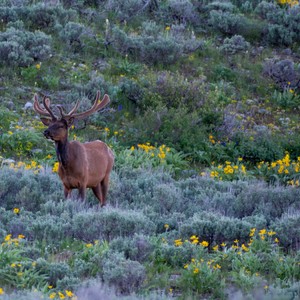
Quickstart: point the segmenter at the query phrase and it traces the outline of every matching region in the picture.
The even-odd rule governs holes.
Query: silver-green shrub
[[[298,64],[294,63],[294,61],[290,59],[279,60],[277,59],[269,59],[264,64],[264,73],[268,76],[273,80],[280,90],[287,91],[291,89],[295,90],[300,88],[300,80],[299,82],[300,74],[300,68]]]
[[[16,171],[8,168],[2,168],[0,174],[0,202],[1,206],[7,209],[12,209],[15,207],[23,207],[29,211],[38,211],[43,203],[51,199],[57,201],[62,198],[63,194],[62,193],[61,184],[55,174],[35,174],[32,172],[21,170]]]
[[[108,0],[105,6],[106,11],[110,13],[113,13],[119,20],[124,21],[124,20],[128,21],[138,15],[144,12],[144,10],[147,6],[143,0],[130,0],[126,1],[118,0]]]
[[[214,10],[224,12],[233,13],[238,11],[237,7],[229,1],[214,1],[206,5],[206,9],[207,9],[210,11]]]
[[[51,46],[52,41],[51,37],[40,31],[32,32],[25,30],[20,30],[13,28],[9,28],[5,31],[0,33],[0,64],[10,66],[27,66],[31,64],[35,61],[41,61],[47,59],[52,51]]]
[[[232,35],[237,34],[239,29],[243,26],[244,19],[238,14],[231,13],[226,11],[212,10],[209,14],[209,18],[208,22],[210,26],[216,30],[217,30],[224,34]]]
[[[166,3],[160,5],[160,10],[156,13],[161,16],[165,21],[167,24],[167,22],[180,24],[191,24],[195,26],[200,24],[200,20],[199,16],[196,12],[196,10],[194,4],[189,0],[171,0]]]
[[[85,26],[83,24],[74,22],[68,22],[63,28],[60,32],[60,36],[63,41],[66,42],[70,49],[76,50],[78,51],[84,46],[83,43],[83,35],[87,34],[87,30]]]
[[[118,27],[114,27],[112,31],[113,41],[113,46],[117,51],[123,55],[129,55],[138,58],[138,60],[151,65],[164,64],[168,65],[176,62],[181,57],[186,54],[193,52],[200,47],[201,42],[194,37],[192,33],[187,31],[181,26],[174,26],[163,31],[162,27],[153,22],[143,22],[140,35],[128,33],[124,30]]]
[[[142,263],[148,260],[149,260],[150,257],[154,249],[154,246],[150,236],[141,234],[136,234],[132,237],[120,238],[118,237],[111,241],[110,245],[110,249],[115,252],[122,252],[126,258]]]
[[[104,239],[109,241],[117,237],[133,236],[137,232],[148,234],[153,233],[155,229],[154,225],[147,216],[137,211],[131,210],[122,210],[111,208],[107,208],[102,211],[92,210],[88,211],[84,211],[75,215],[73,219],[73,225],[74,237],[86,241],[93,241],[99,239]]]
[[[115,288],[118,293],[123,294],[130,294],[136,292],[142,285],[146,277],[146,272],[145,267],[138,262],[129,259],[125,259],[124,255],[120,253],[114,252],[116,253],[109,253],[108,257],[104,260],[103,265],[103,279],[106,284],[111,285]]]
[[[244,52],[250,49],[250,43],[246,41],[244,37],[240,35],[234,35],[233,37],[224,39],[223,44],[220,48],[223,51],[230,54],[235,54],[240,52]]]
[[[226,217],[216,213],[203,212],[201,213],[196,213],[193,217],[186,220],[182,225],[179,231],[180,235],[183,239],[188,239],[193,235],[197,236],[206,241],[211,245],[214,243],[220,244],[226,240],[232,242],[236,239],[243,241],[245,241],[248,239],[250,230],[252,226],[249,222],[236,218]]]
[[[269,14],[273,14],[277,12],[279,10],[279,6],[275,3],[273,2],[261,1],[257,6],[254,11],[254,12],[262,18],[265,19],[267,19]]]

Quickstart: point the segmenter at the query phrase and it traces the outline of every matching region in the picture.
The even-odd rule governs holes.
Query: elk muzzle
[[[46,138],[48,139],[52,139],[52,137],[49,130],[50,129],[46,129],[43,133]]]

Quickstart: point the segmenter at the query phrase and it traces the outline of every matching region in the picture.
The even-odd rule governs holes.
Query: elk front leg
[[[71,197],[72,190],[67,188],[64,186],[64,195],[66,199],[70,199]]]
[[[79,195],[79,199],[83,201],[85,200],[86,196],[86,187],[81,187],[77,190],[79,190],[79,194],[77,195]]]

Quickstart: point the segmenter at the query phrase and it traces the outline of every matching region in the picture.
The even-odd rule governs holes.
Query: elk
[[[75,105],[67,114],[59,104],[57,107],[60,113],[59,117],[55,116],[50,106],[50,100],[47,96],[43,98],[43,108],[39,103],[37,94],[34,95],[34,102],[33,107],[36,113],[38,113],[43,124],[48,127],[44,132],[45,137],[54,141],[57,156],[59,163],[58,173],[63,185],[65,198],[70,198],[73,189],[78,189],[80,199],[84,200],[86,196],[86,189],[91,188],[94,194],[98,199],[101,205],[104,207],[108,190],[110,173],[114,163],[114,156],[111,149],[103,142],[99,140],[83,143],[76,141],[68,141],[68,130],[75,120],[81,120],[105,107],[110,101],[109,95],[105,94],[101,102],[99,90],[96,96],[96,100],[91,108],[85,112],[77,113],[79,105],[79,100]]]

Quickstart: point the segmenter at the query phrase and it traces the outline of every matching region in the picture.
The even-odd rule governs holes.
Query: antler
[[[61,105],[56,105],[59,110],[61,115],[61,119],[65,119],[67,120],[71,118],[73,118],[79,120],[83,119],[87,117],[93,113],[103,108],[110,102],[110,98],[106,93],[101,101],[99,101],[100,99],[100,91],[97,91],[96,99],[92,107],[88,110],[84,112],[79,113],[75,114],[78,109],[79,105],[79,101],[77,101],[75,105],[69,113],[66,113]],[[50,117],[53,119],[51,120],[57,120],[57,118],[54,114],[50,108],[50,99],[46,97],[43,98],[43,104],[44,108],[41,107],[38,100],[38,97],[35,93],[34,98],[34,102],[33,107],[36,112],[43,116]]]
[[[36,112],[43,116],[50,117],[53,119],[51,120],[55,120],[57,119],[53,113],[50,108],[50,100],[48,97],[44,96],[43,101],[44,108],[41,107],[39,103],[37,94],[35,94],[34,97],[34,102],[33,107]]]
[[[73,118],[79,120],[83,119],[103,108],[110,102],[110,99],[108,95],[106,93],[104,96],[101,102],[100,99],[100,91],[97,91],[97,93],[95,101],[92,107],[88,110],[84,112],[78,113],[76,115],[76,112],[79,106],[79,102],[77,100],[77,102],[72,110],[67,114],[66,114],[61,106],[57,106],[60,111],[62,118],[68,119],[72,117]]]

